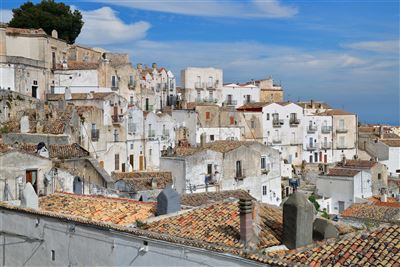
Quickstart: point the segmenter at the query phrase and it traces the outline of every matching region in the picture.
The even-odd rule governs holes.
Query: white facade
[[[389,148],[387,148],[388,154],[388,158],[389,159],[380,161],[382,163],[386,165],[388,169],[389,175],[395,177],[399,175],[400,174],[396,171],[399,170],[400,170],[400,147],[393,146],[389,146],[385,145]]]
[[[184,99],[185,97],[186,102],[200,102],[221,103],[222,99],[223,73],[222,69],[210,68],[198,68],[190,67],[181,71],[181,81],[185,94]]]
[[[328,116],[310,115],[305,116],[302,123],[303,125],[304,138],[303,141],[303,160],[308,163],[333,163],[332,136],[332,117]]]
[[[296,165],[301,164],[302,159],[303,129],[302,122],[304,118],[303,115],[303,108],[293,103],[286,103],[282,105],[277,103],[266,104],[262,109],[263,142],[272,146],[280,151],[282,159],[286,160],[290,164],[294,164]]]
[[[259,87],[251,84],[243,85],[232,84],[224,85],[222,92],[222,104],[225,106],[232,106],[239,107],[243,105],[248,103],[259,102],[260,100],[260,91]]]
[[[319,176],[316,183],[317,194],[322,196],[326,198],[331,198],[331,204],[332,206],[329,213],[334,214],[339,214],[354,203],[360,202],[364,198],[368,198],[372,196],[371,179],[371,174],[366,171],[359,171],[354,177],[336,176],[331,176],[327,175]]]
[[[243,128],[239,127],[230,127],[208,128],[202,128],[198,127],[196,133],[196,141],[198,144],[201,143],[201,135],[204,134],[206,135],[206,142],[210,142],[224,140],[241,140],[242,136]]]

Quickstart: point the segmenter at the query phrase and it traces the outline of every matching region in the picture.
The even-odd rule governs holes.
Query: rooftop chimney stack
[[[307,198],[302,192],[296,192],[287,199],[283,205],[283,244],[289,249],[294,249],[300,247],[305,246],[312,243],[314,212],[314,206]]]
[[[163,215],[180,211],[181,207],[180,200],[180,195],[173,189],[171,185],[170,185],[160,192],[160,193],[157,197],[157,216]]]
[[[239,201],[240,223],[240,241],[245,244],[247,244],[250,242],[254,235],[253,226],[253,204],[251,199],[245,198],[241,198]]]
[[[382,139],[383,139],[384,134],[383,127],[381,124],[379,127],[379,138]]]

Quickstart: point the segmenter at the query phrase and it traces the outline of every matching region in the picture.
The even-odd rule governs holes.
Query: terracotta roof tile
[[[349,177],[353,177],[359,173],[360,171],[360,170],[345,168],[341,168],[335,167],[337,168],[333,168],[329,169],[327,176],[336,176]]]
[[[190,206],[194,207],[221,201],[230,198],[240,199],[241,198],[247,198],[254,199],[247,191],[243,190],[226,190],[228,191],[212,192],[207,192],[187,194],[183,194],[181,197],[181,204],[183,205]]]
[[[115,181],[119,180],[123,180],[126,184],[130,186],[132,190],[136,191],[140,191],[156,189],[164,189],[167,185],[172,184],[172,176],[171,172],[117,172],[113,172],[112,177]],[[152,180],[155,179],[157,188],[152,188]]]
[[[348,235],[339,240],[335,239],[322,242],[317,246],[313,248],[302,248],[285,254],[273,265],[284,266],[298,264],[313,266],[376,266],[399,266],[400,258],[400,225],[390,225],[375,230],[371,232],[367,232]],[[272,263],[272,260],[267,261]]]
[[[384,206],[392,207],[396,207],[400,208],[400,202],[397,201],[396,198],[392,197],[387,197],[386,203],[381,201],[381,196],[374,196],[370,198],[368,198],[368,202],[369,201],[375,205]]]
[[[180,215],[160,220],[149,224],[146,229],[152,231],[177,237],[230,247],[239,248],[243,248],[243,244],[240,242],[239,229],[239,208],[237,202],[223,202],[209,205],[186,212]],[[281,244],[282,224],[282,213],[279,208],[263,205],[260,208],[260,216],[261,220],[260,225],[261,230],[259,236],[260,243],[258,245],[260,248],[269,247]]]
[[[400,139],[382,139],[384,140],[379,140],[388,146],[391,147],[400,147]]]
[[[43,210],[76,217],[82,217],[94,221],[107,222],[119,225],[129,225],[135,223],[137,219],[142,221],[150,217],[154,216],[155,208],[154,203],[144,203],[128,199],[118,199],[103,197],[88,196],[62,193],[56,193],[51,195],[39,198],[40,205],[40,209]]]
[[[347,168],[364,169],[369,169],[373,167],[377,164],[377,162],[369,160],[346,160],[345,164],[338,163],[340,164],[337,165],[341,167],[339,168]]]
[[[350,206],[350,207],[343,211],[342,217],[349,217],[358,219],[373,220],[384,222],[400,222],[400,207],[392,207],[386,206],[367,203],[357,203],[359,204],[354,204]]]
[[[353,113],[338,109],[331,109],[320,113],[317,114],[320,115],[325,115],[329,116],[338,115],[356,115]]]
[[[78,144],[74,143],[76,144],[64,145],[51,145],[47,148],[49,149],[49,154],[50,158],[67,159],[76,158],[87,157],[89,156],[89,152],[87,151]],[[35,154],[37,150],[37,145],[33,144],[21,144],[15,148],[29,153]]]

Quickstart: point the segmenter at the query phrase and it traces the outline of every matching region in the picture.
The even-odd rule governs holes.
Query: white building
[[[172,173],[176,190],[181,193],[242,189],[246,190],[255,198],[263,202],[275,205],[279,205],[282,200],[281,193],[281,182],[280,161],[278,151],[257,142],[223,141],[216,141],[197,148],[177,148],[175,154],[166,156],[161,158],[160,170],[171,171]]]
[[[223,71],[219,69],[208,67],[210,68],[200,68],[190,67],[181,71],[181,82],[184,93],[184,100],[187,102],[200,102],[221,103],[222,99],[223,75]]]
[[[319,176],[316,183],[317,194],[323,197],[325,201],[330,198],[331,204],[326,204],[326,209],[329,214],[340,214],[353,203],[362,202],[364,198],[368,198],[372,196],[372,180],[371,175],[368,171],[351,169],[337,168],[333,168],[325,175]]]
[[[239,107],[245,104],[252,103],[260,101],[260,89],[256,85],[250,84],[241,85],[231,83],[233,84],[228,84],[223,86],[222,95],[223,100],[222,105],[227,106],[232,106]]]

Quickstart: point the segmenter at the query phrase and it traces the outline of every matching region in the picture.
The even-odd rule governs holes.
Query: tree
[[[314,194],[313,194],[309,196],[308,200],[312,203],[313,203],[314,206],[317,211],[319,211],[320,206],[318,202],[317,203],[316,198]]]
[[[19,8],[13,9],[13,17],[9,24],[10,27],[21,28],[42,28],[47,34],[51,35],[52,30],[56,29],[58,33],[58,37],[66,41],[70,44],[73,44],[80,33],[83,25],[82,15],[80,11],[76,10],[72,11],[71,8],[63,3],[57,3],[53,0],[42,0],[39,4],[34,4],[29,1],[21,5]]]

